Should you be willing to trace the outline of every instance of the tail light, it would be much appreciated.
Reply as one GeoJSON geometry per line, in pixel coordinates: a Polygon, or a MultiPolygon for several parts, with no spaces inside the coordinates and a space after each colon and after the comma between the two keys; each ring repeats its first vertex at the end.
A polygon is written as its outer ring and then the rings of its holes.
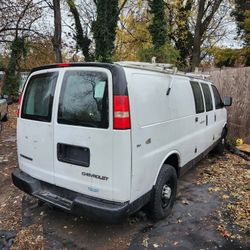
{"type": "Polygon", "coordinates": [[[131,127],[130,117],[129,100],[128,96],[114,96],[114,129],[130,129],[131,127]]]}
{"type": "Polygon", "coordinates": [[[20,115],[20,109],[22,101],[22,93],[21,93],[18,100],[17,114],[17,117],[21,116],[20,115]]]}

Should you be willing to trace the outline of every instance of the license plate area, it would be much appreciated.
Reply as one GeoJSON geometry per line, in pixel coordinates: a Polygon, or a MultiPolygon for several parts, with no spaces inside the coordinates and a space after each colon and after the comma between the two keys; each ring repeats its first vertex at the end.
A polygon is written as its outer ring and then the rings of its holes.
{"type": "Polygon", "coordinates": [[[57,145],[57,157],[58,161],[59,161],[80,166],[85,167],[89,167],[90,161],[90,152],[89,148],[71,145],[59,143],[57,145]]]}

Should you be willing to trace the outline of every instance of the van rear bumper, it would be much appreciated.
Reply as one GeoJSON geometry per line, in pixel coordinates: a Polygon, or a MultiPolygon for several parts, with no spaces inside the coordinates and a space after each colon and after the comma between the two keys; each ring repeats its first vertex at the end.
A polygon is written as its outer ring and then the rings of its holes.
{"type": "Polygon", "coordinates": [[[49,203],[53,205],[63,209],[71,213],[84,216],[93,219],[108,221],[113,223],[118,222],[122,219],[132,211],[129,202],[122,203],[109,201],[96,198],[85,195],[63,188],[44,182],[32,177],[24,172],[18,169],[12,173],[12,178],[14,185],[26,193],[38,198],[38,199],[49,203]]]}

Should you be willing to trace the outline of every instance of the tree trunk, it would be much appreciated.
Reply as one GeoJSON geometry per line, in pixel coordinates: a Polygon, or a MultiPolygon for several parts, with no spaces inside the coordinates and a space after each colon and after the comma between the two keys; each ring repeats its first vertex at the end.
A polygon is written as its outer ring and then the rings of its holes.
{"type": "Polygon", "coordinates": [[[194,71],[196,67],[198,67],[200,63],[201,59],[201,47],[203,42],[202,39],[210,24],[215,14],[219,8],[223,0],[205,1],[207,0],[199,0],[198,7],[198,11],[194,35],[193,48],[191,62],[191,70],[194,71]]]}
{"type": "Polygon", "coordinates": [[[204,15],[205,1],[207,0],[200,0],[199,2],[197,18],[195,28],[193,44],[193,47],[191,59],[191,71],[194,71],[196,67],[198,67],[200,63],[201,46],[202,42],[201,43],[202,35],[202,25],[203,27],[202,19],[204,15]]]}
{"type": "Polygon", "coordinates": [[[191,61],[191,70],[192,72],[196,70],[194,69],[199,66],[200,62],[201,54],[201,45],[200,38],[196,39],[198,40],[194,39],[192,54],[191,61]]]}
{"type": "Polygon", "coordinates": [[[56,63],[60,63],[62,62],[61,45],[61,34],[62,30],[61,25],[61,17],[60,4],[60,0],[53,0],[54,18],[54,36],[52,40],[53,45],[55,54],[55,61],[56,63]]]}

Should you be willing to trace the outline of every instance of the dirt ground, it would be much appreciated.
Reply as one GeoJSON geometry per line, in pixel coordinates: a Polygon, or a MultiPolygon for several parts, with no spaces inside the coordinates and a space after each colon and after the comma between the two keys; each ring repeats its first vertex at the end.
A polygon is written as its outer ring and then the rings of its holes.
{"type": "Polygon", "coordinates": [[[226,250],[235,249],[249,249],[250,237],[250,162],[242,159],[237,156],[227,153],[222,156],[208,156],[179,180],[177,200],[171,215],[164,220],[154,223],[148,219],[143,212],[139,212],[122,223],[117,225],[111,225],[98,222],[89,221],[82,217],[77,217],[60,210],[51,207],[46,204],[40,205],[35,198],[26,195],[13,186],[11,179],[11,174],[17,166],[16,140],[15,129],[16,125],[15,114],[16,105],[11,105],[9,121],[4,124],[4,129],[0,135],[0,249],[136,249],[222,249],[226,250]]]}

